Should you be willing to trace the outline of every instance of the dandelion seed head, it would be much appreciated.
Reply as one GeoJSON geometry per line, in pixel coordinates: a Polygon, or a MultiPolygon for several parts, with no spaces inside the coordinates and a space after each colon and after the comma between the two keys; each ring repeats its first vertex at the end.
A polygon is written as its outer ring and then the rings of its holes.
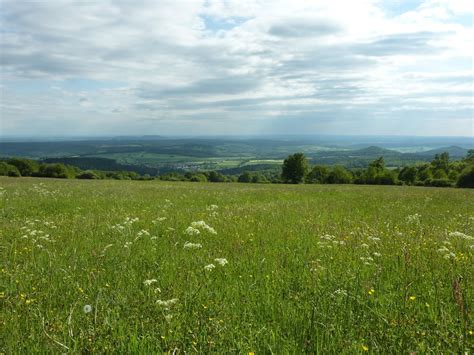
{"type": "Polygon", "coordinates": [[[92,312],[92,306],[87,304],[83,307],[83,312],[87,314],[91,312],[92,312]]]}

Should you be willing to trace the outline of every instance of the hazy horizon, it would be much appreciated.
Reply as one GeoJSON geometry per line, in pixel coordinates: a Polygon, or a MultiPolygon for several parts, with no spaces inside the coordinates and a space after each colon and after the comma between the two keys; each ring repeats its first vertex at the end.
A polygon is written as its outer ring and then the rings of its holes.
{"type": "Polygon", "coordinates": [[[1,61],[0,138],[79,138],[158,135],[165,137],[293,136],[306,135],[378,137],[474,137],[474,74],[472,49],[474,45],[474,2],[458,0],[436,0],[392,1],[368,0],[349,2],[341,0],[297,1],[228,1],[220,0],[119,2],[115,1],[87,2],[73,1],[24,2],[0,0],[0,57],[1,61]]]}

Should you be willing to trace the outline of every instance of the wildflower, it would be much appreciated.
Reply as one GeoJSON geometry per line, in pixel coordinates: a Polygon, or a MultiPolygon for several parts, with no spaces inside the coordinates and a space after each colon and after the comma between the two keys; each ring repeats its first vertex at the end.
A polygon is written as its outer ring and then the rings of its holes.
{"type": "Polygon", "coordinates": [[[195,243],[185,242],[184,247],[186,249],[198,249],[202,248],[202,244],[198,243],[195,243]]]}
{"type": "Polygon", "coordinates": [[[469,330],[468,333],[468,334],[472,336],[473,334],[474,336],[474,331],[473,330],[469,330]]]}
{"type": "Polygon", "coordinates": [[[204,269],[204,270],[208,271],[212,271],[215,267],[215,265],[213,264],[209,264],[205,266],[204,269]]]}
{"type": "Polygon", "coordinates": [[[364,243],[360,245],[362,246],[361,247],[365,248],[369,248],[369,245],[365,243],[364,243]]]}
{"type": "Polygon", "coordinates": [[[410,223],[419,223],[420,221],[420,219],[421,215],[417,213],[413,214],[415,215],[411,215],[407,216],[407,222],[410,223]]]}
{"type": "Polygon", "coordinates": [[[211,205],[206,208],[207,211],[214,211],[218,209],[218,206],[214,204],[211,205]]]}
{"type": "Polygon", "coordinates": [[[197,229],[191,226],[190,226],[185,230],[185,234],[190,235],[199,235],[200,233],[201,232],[197,229]]]}
{"type": "Polygon", "coordinates": [[[363,345],[361,345],[363,351],[368,351],[369,349],[370,348],[366,345],[361,344],[363,345]]]}
{"type": "Polygon", "coordinates": [[[375,291],[373,288],[369,290],[368,293],[370,295],[374,295],[375,291]]]}
{"type": "Polygon", "coordinates": [[[228,263],[227,259],[223,258],[217,258],[213,260],[216,261],[220,266],[224,266],[228,263]]]}
{"type": "Polygon", "coordinates": [[[212,234],[217,234],[217,233],[214,228],[213,228],[204,222],[205,221],[200,220],[202,221],[192,222],[190,227],[197,228],[195,229],[200,228],[212,234]]]}
{"type": "Polygon", "coordinates": [[[416,300],[416,296],[411,296],[410,295],[409,300],[413,301],[416,300]]]}
{"type": "Polygon", "coordinates": [[[332,293],[335,295],[347,296],[348,294],[346,290],[342,289],[338,289],[332,293]]]}
{"type": "Polygon", "coordinates": [[[86,314],[91,312],[92,310],[92,306],[90,305],[85,305],[83,308],[84,313],[86,313],[86,314]]]}
{"type": "Polygon", "coordinates": [[[474,237],[468,235],[457,231],[453,232],[451,232],[449,233],[449,237],[455,237],[467,240],[474,240],[474,237]]]}
{"type": "Polygon", "coordinates": [[[383,255],[379,254],[381,253],[375,252],[372,254],[376,257],[380,257],[383,255]]]}
{"type": "Polygon", "coordinates": [[[157,280],[155,279],[148,279],[150,280],[146,280],[142,283],[146,286],[150,286],[152,284],[157,282],[157,280]]]}
{"type": "Polygon", "coordinates": [[[172,298],[174,299],[166,300],[157,300],[156,303],[157,304],[160,306],[164,307],[166,309],[170,308],[172,306],[178,302],[178,299],[176,298],[172,298]]]}

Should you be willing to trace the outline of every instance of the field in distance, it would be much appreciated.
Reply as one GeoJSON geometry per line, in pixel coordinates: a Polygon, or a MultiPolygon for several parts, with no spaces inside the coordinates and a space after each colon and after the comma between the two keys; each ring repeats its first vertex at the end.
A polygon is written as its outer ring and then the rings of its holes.
{"type": "Polygon", "coordinates": [[[90,181],[0,177],[2,213],[0,233],[1,270],[0,277],[0,352],[154,352],[323,353],[429,353],[470,353],[474,352],[474,191],[470,190],[390,186],[202,184],[149,181],[90,181]]]}

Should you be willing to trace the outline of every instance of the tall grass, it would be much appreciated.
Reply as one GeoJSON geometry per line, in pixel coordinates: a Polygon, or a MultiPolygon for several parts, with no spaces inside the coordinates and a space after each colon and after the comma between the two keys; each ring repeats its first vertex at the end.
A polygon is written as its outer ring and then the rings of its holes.
{"type": "Polygon", "coordinates": [[[216,184],[109,181],[90,181],[1,178],[2,210],[0,244],[0,351],[7,353],[56,352],[156,352],[325,353],[474,352],[474,328],[472,317],[474,306],[474,194],[471,190],[408,187],[216,184]],[[199,233],[188,230],[192,222],[202,221],[218,233],[194,223],[199,233]]]}

